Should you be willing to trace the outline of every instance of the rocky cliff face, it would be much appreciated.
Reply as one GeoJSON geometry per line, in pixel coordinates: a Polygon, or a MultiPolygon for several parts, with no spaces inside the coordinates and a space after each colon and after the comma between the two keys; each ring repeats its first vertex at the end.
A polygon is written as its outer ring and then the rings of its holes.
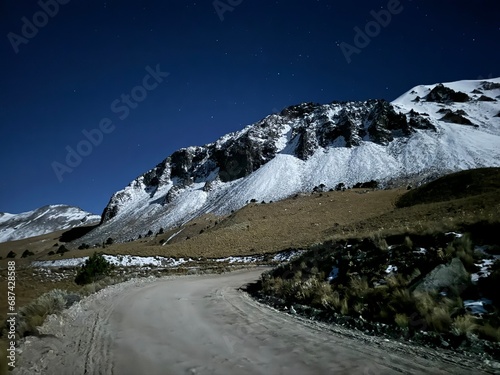
{"type": "Polygon", "coordinates": [[[500,126],[498,98],[500,93],[500,78],[486,81],[465,81],[427,86],[418,86],[392,103],[382,100],[372,100],[357,102],[335,102],[328,104],[305,103],[289,107],[239,131],[225,136],[210,144],[199,147],[190,147],[176,151],[155,167],[130,183],[128,187],[114,194],[103,213],[100,227],[88,235],[88,242],[112,235],[119,241],[135,238],[147,229],[169,228],[206,212],[223,213],[239,208],[253,197],[259,201],[280,199],[301,191],[309,191],[321,184],[329,189],[342,182],[348,186],[374,179],[382,184],[397,180],[428,176],[461,169],[484,166],[498,166],[500,162],[500,126]]]}

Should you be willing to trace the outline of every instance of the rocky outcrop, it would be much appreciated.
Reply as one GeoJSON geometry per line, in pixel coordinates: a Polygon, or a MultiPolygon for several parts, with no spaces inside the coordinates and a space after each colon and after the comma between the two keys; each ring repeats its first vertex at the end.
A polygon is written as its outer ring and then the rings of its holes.
{"type": "Polygon", "coordinates": [[[447,109],[443,109],[445,110],[441,110],[438,112],[444,113],[444,116],[439,120],[451,123],[463,125],[467,125],[477,127],[477,125],[473,124],[470,120],[465,117],[466,113],[465,111],[461,110],[454,111],[447,109]]]}
{"type": "Polygon", "coordinates": [[[225,135],[214,142],[203,146],[183,148],[175,152],[120,191],[114,194],[103,213],[101,225],[90,233],[87,239],[88,243],[105,240],[112,231],[117,241],[124,241],[145,233],[144,228],[150,228],[155,232],[160,228],[171,228],[193,218],[207,213],[224,214],[240,208],[253,199],[260,201],[274,201],[303,192],[320,191],[336,187],[340,190],[363,181],[378,181],[379,187],[398,186],[429,180],[458,169],[498,165],[497,141],[499,125],[497,103],[480,97],[500,99],[499,79],[489,81],[459,82],[444,85],[418,86],[391,103],[384,100],[372,100],[323,104],[306,103],[290,106],[236,132],[225,135]],[[446,122],[468,126],[458,130],[453,126],[447,126],[446,122]],[[473,160],[465,155],[474,155],[473,160]]]}
{"type": "Polygon", "coordinates": [[[436,131],[436,127],[432,124],[428,118],[428,114],[421,114],[417,112],[412,109],[408,114],[408,119],[410,128],[414,129],[431,130],[436,131]]]}
{"type": "Polygon", "coordinates": [[[496,99],[483,95],[482,95],[476,100],[481,101],[485,101],[492,102],[496,101],[496,99]]]}
{"type": "Polygon", "coordinates": [[[366,121],[367,125],[367,130],[371,140],[376,143],[386,145],[394,139],[395,132],[399,131],[400,135],[408,136],[411,132],[406,116],[401,113],[396,113],[394,109],[390,103],[383,101],[377,101],[377,102],[369,114],[366,121]]]}
{"type": "Polygon", "coordinates": [[[436,129],[424,115],[414,112],[408,114],[398,113],[390,103],[384,100],[370,100],[361,102],[334,102],[329,105],[305,103],[286,108],[279,114],[271,115],[239,132],[228,135],[211,144],[203,146],[184,148],[176,151],[154,168],[138,178],[128,186],[134,188],[116,193],[112,198],[102,214],[101,224],[110,220],[118,215],[121,207],[134,198],[133,189],[147,192],[152,199],[161,187],[172,184],[167,193],[155,202],[164,205],[171,203],[186,187],[198,182],[206,183],[202,191],[211,192],[212,181],[217,180],[223,183],[237,180],[248,176],[274,158],[280,150],[276,144],[283,144],[282,138],[287,137],[286,143],[296,145],[290,151],[301,160],[307,160],[320,148],[327,148],[331,146],[352,148],[358,146],[364,141],[371,141],[385,146],[397,137],[409,136],[415,129],[434,130],[436,129]],[[289,129],[288,136],[284,130],[289,129]]]}
{"type": "Polygon", "coordinates": [[[444,84],[438,84],[433,88],[425,98],[426,101],[433,102],[441,103],[460,102],[466,102],[470,100],[470,97],[465,93],[459,91],[455,91],[452,89],[443,85],[444,84]]]}
{"type": "Polygon", "coordinates": [[[481,87],[485,90],[493,90],[500,89],[500,83],[487,81],[483,81],[485,82],[481,82],[481,87]]]}
{"type": "Polygon", "coordinates": [[[452,293],[459,294],[470,284],[470,276],[459,258],[453,258],[451,262],[445,265],[443,264],[436,267],[428,274],[414,287],[414,291],[419,292],[427,292],[434,291],[448,294],[452,293]]]}

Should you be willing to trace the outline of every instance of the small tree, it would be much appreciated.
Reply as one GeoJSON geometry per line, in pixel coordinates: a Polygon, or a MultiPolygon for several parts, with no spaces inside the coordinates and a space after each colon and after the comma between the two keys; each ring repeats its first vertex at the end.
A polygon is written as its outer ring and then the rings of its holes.
{"type": "Polygon", "coordinates": [[[78,272],[75,279],[75,283],[79,285],[83,285],[91,283],[103,278],[109,274],[113,267],[104,257],[102,253],[97,253],[97,252],[87,259],[85,263],[78,272]]]}
{"type": "Polygon", "coordinates": [[[57,254],[63,254],[69,251],[64,245],[61,245],[58,249],[56,253],[57,254]]]}
{"type": "Polygon", "coordinates": [[[114,241],[110,236],[106,241],[106,245],[110,245],[114,243],[114,241]]]}
{"type": "Polygon", "coordinates": [[[23,258],[25,258],[29,256],[33,256],[34,254],[34,253],[27,249],[26,249],[21,256],[23,258]]]}

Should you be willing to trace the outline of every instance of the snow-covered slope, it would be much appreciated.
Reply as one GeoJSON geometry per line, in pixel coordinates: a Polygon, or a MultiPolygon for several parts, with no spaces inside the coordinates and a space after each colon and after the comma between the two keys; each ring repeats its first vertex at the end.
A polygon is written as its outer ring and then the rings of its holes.
{"type": "Polygon", "coordinates": [[[67,229],[83,225],[90,225],[99,223],[100,216],[86,212],[78,208],[64,205],[49,205],[30,211],[18,214],[0,213],[0,242],[4,242],[22,239],[49,233],[60,230],[67,229]]]}
{"type": "Polygon", "coordinates": [[[101,225],[82,239],[89,243],[101,241],[110,236],[119,241],[137,238],[139,234],[175,226],[204,213],[224,214],[241,207],[251,200],[263,201],[278,200],[299,192],[312,191],[317,185],[329,189],[341,183],[351,186],[360,182],[375,180],[383,185],[398,183],[420,181],[454,171],[487,166],[500,166],[500,78],[483,81],[465,81],[416,87],[391,103],[381,100],[372,100],[361,102],[335,102],[323,105],[306,103],[290,107],[278,114],[274,114],[238,132],[229,134],[210,144],[200,147],[191,147],[177,151],[151,170],[134,180],[124,189],[114,194],[103,213],[101,225]]]}

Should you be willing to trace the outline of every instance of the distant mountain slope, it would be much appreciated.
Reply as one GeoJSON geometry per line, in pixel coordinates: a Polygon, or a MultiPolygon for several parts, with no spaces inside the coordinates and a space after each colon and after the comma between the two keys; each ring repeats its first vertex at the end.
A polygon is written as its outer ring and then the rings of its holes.
{"type": "Polygon", "coordinates": [[[18,214],[0,213],[0,242],[12,241],[45,234],[60,230],[67,229],[83,225],[91,225],[99,222],[100,216],[86,212],[78,208],[64,205],[49,205],[30,211],[18,214]]]}
{"type": "Polygon", "coordinates": [[[418,204],[440,202],[485,194],[489,193],[494,195],[494,200],[498,203],[500,196],[499,197],[500,187],[500,168],[481,168],[477,169],[457,172],[437,179],[429,183],[407,192],[396,203],[396,207],[407,207],[418,204]]]}
{"type": "Polygon", "coordinates": [[[259,201],[279,200],[299,192],[310,191],[317,187],[329,189],[340,183],[351,186],[359,182],[376,180],[383,185],[431,179],[450,172],[474,168],[500,166],[500,78],[483,81],[465,81],[416,87],[391,103],[383,100],[371,100],[359,102],[335,102],[323,105],[306,103],[289,107],[239,131],[222,137],[215,142],[201,147],[190,147],[176,151],[156,167],[131,182],[127,187],[113,195],[102,216],[101,225],[84,237],[86,242],[100,242],[110,236],[119,241],[135,238],[148,232],[178,225],[204,213],[224,214],[243,206],[252,199],[259,201]]]}

